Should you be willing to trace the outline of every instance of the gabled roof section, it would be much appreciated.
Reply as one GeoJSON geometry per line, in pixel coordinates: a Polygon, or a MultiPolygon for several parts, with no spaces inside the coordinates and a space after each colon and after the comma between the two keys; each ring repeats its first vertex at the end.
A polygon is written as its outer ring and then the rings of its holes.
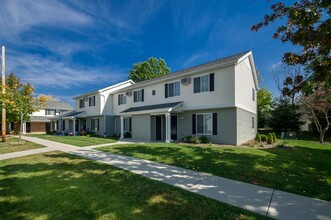
{"type": "Polygon", "coordinates": [[[74,108],[69,104],[64,102],[58,101],[48,101],[47,100],[45,109],[49,109],[64,110],[71,110],[74,108]]]}
{"type": "Polygon", "coordinates": [[[246,59],[248,56],[250,64],[250,65],[252,69],[252,73],[256,89],[257,90],[259,90],[258,80],[257,77],[257,73],[254,61],[252,52],[250,50],[249,52],[240,58],[237,63],[239,63],[246,59]]]}
{"type": "MultiPolygon", "coordinates": [[[[119,90],[116,92],[120,92],[125,91],[129,89],[133,89],[158,82],[166,81],[166,80],[178,77],[182,77],[199,71],[207,70],[219,67],[221,67],[229,65],[235,65],[239,62],[242,57],[252,55],[252,51],[245,51],[234,55],[212,61],[188,68],[171,73],[170,74],[147,80],[142,81],[134,84],[134,85],[119,90]]],[[[254,68],[255,70],[255,65],[254,68]]]]}
{"type": "Polygon", "coordinates": [[[74,97],[73,99],[76,99],[91,95],[96,94],[110,90],[112,90],[109,92],[115,92],[120,89],[123,89],[120,87],[128,83],[129,84],[133,85],[135,84],[132,80],[128,80],[123,82],[107,87],[97,90],[87,93],[74,97]]]}

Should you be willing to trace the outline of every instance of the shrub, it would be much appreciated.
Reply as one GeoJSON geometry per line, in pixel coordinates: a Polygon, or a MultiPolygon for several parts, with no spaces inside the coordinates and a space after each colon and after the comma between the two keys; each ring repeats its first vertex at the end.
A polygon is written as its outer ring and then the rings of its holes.
{"type": "Polygon", "coordinates": [[[58,132],[55,130],[51,130],[46,133],[49,135],[54,135],[58,132]]]}
{"type": "Polygon", "coordinates": [[[272,144],[273,142],[273,136],[270,132],[267,137],[267,142],[268,144],[272,144]]]}
{"type": "Polygon", "coordinates": [[[267,135],[263,134],[261,134],[260,137],[261,137],[261,141],[267,141],[268,137],[267,135]]]}
{"type": "Polygon", "coordinates": [[[190,139],[190,143],[198,144],[201,143],[199,139],[200,138],[193,137],[190,139]]]}
{"type": "Polygon", "coordinates": [[[193,137],[189,135],[185,137],[186,142],[191,143],[191,140],[193,137]]]}
{"type": "Polygon", "coordinates": [[[133,135],[129,132],[125,132],[124,134],[124,138],[131,138],[132,136],[133,135]]]}
{"type": "Polygon", "coordinates": [[[275,132],[272,133],[273,138],[273,142],[276,143],[277,142],[277,138],[275,132]]]}
{"type": "Polygon", "coordinates": [[[258,133],[257,132],[255,139],[256,141],[261,142],[262,140],[261,139],[261,135],[258,133]]]}
{"type": "Polygon", "coordinates": [[[207,137],[205,136],[200,136],[199,139],[200,143],[209,143],[209,141],[207,137]]]}

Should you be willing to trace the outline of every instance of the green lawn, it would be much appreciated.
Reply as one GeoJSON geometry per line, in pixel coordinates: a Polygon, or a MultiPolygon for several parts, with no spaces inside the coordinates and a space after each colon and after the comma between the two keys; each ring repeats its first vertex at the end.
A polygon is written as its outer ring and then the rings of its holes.
{"type": "Polygon", "coordinates": [[[289,149],[280,148],[268,149],[258,149],[247,147],[205,147],[191,146],[176,144],[155,143],[147,144],[134,144],[120,145],[98,148],[100,150],[117,154],[122,154],[159,162],[198,171],[204,172],[223,177],[237,180],[281,190],[316,198],[331,201],[331,145],[326,144],[322,145],[316,142],[297,140],[288,140],[289,144],[295,146],[289,149]]]}
{"type": "Polygon", "coordinates": [[[29,142],[27,142],[22,140],[22,143],[24,144],[18,145],[18,138],[7,136],[6,141],[6,143],[4,143],[0,142],[0,154],[10,153],[12,152],[28,150],[33,149],[40,148],[44,147],[44,146],[29,142]]]}
{"type": "Polygon", "coordinates": [[[155,181],[140,176],[114,167],[60,152],[53,152],[0,161],[0,207],[1,219],[131,219],[259,219],[265,219],[265,217],[200,196],[187,191],[155,181]]]}
{"type": "Polygon", "coordinates": [[[27,136],[31,136],[40,138],[48,140],[72,145],[81,147],[95,145],[109,143],[113,143],[117,141],[117,139],[116,138],[106,137],[99,137],[79,136],[61,136],[42,134],[30,134],[27,136]]]}

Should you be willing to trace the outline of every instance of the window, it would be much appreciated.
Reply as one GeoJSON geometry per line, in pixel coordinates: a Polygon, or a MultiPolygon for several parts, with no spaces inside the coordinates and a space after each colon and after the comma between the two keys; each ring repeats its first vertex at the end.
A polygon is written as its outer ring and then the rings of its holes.
{"type": "Polygon", "coordinates": [[[177,96],[181,95],[180,94],[180,83],[179,81],[177,82],[166,84],[165,85],[165,98],[177,96]]]}
{"type": "Polygon", "coordinates": [[[131,118],[123,118],[123,120],[124,128],[123,126],[124,132],[131,132],[131,118]]]}
{"type": "Polygon", "coordinates": [[[126,104],[127,102],[127,96],[123,94],[119,94],[118,97],[118,105],[126,104]]]}
{"type": "Polygon", "coordinates": [[[256,89],[252,88],[252,100],[255,101],[255,90],[256,89]]]}
{"type": "Polygon", "coordinates": [[[53,109],[46,109],[45,111],[45,115],[55,115],[56,111],[53,109]]]}
{"type": "Polygon", "coordinates": [[[85,100],[84,99],[80,99],[79,102],[79,108],[84,108],[85,106],[85,100]]]}
{"type": "Polygon", "coordinates": [[[89,106],[95,106],[95,96],[91,96],[88,98],[89,102],[89,106]]]}
{"type": "Polygon", "coordinates": [[[197,114],[196,117],[196,123],[197,129],[196,127],[197,134],[211,135],[213,132],[212,114],[213,113],[205,113],[203,114],[197,114]]]}
{"type": "Polygon", "coordinates": [[[194,85],[193,90],[194,88],[194,93],[197,93],[210,91],[214,91],[214,73],[211,73],[211,74],[198,77],[195,77],[194,80],[194,85]]]}
{"type": "Polygon", "coordinates": [[[99,119],[95,118],[91,119],[91,131],[99,131],[99,119]]]}
{"type": "Polygon", "coordinates": [[[255,127],[255,117],[252,117],[252,129],[256,128],[255,127]]]}
{"type": "Polygon", "coordinates": [[[134,91],[134,102],[144,102],[144,89],[142,89],[140,90],[134,91]]]}

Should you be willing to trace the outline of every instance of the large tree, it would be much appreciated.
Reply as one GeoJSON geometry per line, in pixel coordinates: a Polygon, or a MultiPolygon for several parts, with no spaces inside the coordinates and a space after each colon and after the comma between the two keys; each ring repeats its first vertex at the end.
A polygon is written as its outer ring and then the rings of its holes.
{"type": "Polygon", "coordinates": [[[301,115],[303,114],[298,111],[299,110],[298,106],[294,104],[291,104],[289,99],[287,98],[281,97],[276,101],[275,106],[271,112],[271,116],[268,120],[268,125],[272,128],[276,130],[278,130],[285,131],[290,130],[294,131],[299,130],[299,126],[303,124],[300,120],[301,115]]]}
{"type": "MultiPolygon", "coordinates": [[[[39,98],[34,97],[34,90],[33,86],[29,83],[24,83],[12,72],[6,79],[6,93],[1,95],[1,99],[6,105],[6,118],[9,123],[13,122],[20,123],[20,135],[22,132],[22,127],[23,121],[27,121],[29,118],[29,114],[35,111],[39,108],[44,106],[47,98],[43,96],[37,97],[39,98]]],[[[19,140],[21,141],[21,137],[19,140]]]]}
{"type": "Polygon", "coordinates": [[[311,66],[313,78],[314,81],[327,81],[331,83],[331,17],[331,0],[300,0],[291,5],[285,5],[284,3],[280,2],[271,5],[272,13],[265,16],[263,21],[251,27],[251,30],[257,31],[264,26],[267,26],[274,21],[285,18],[286,22],[285,24],[278,27],[273,37],[276,39],[281,39],[282,42],[291,42],[291,43],[302,47],[302,51],[297,53],[293,52],[289,52],[285,53],[283,59],[287,64],[292,65],[299,64],[311,66]]]}
{"type": "Polygon", "coordinates": [[[318,85],[320,86],[315,86],[315,87],[311,93],[307,94],[300,99],[301,107],[302,111],[306,112],[311,118],[315,125],[318,132],[319,132],[320,136],[319,141],[320,139],[320,143],[323,143],[325,134],[327,132],[331,125],[331,88],[329,87],[325,87],[325,85],[318,85]]]}
{"type": "Polygon", "coordinates": [[[270,115],[271,109],[272,111],[273,101],[273,96],[271,92],[266,88],[261,88],[257,93],[257,104],[258,122],[258,127],[260,128],[264,128],[266,124],[267,120],[267,119],[270,115]]]}
{"type": "Polygon", "coordinates": [[[152,57],[147,60],[143,62],[139,62],[134,64],[133,69],[131,69],[128,78],[134,81],[135,82],[139,82],[145,80],[150,79],[169,74],[170,73],[170,69],[166,64],[165,60],[161,58],[159,59],[152,57]]]}

